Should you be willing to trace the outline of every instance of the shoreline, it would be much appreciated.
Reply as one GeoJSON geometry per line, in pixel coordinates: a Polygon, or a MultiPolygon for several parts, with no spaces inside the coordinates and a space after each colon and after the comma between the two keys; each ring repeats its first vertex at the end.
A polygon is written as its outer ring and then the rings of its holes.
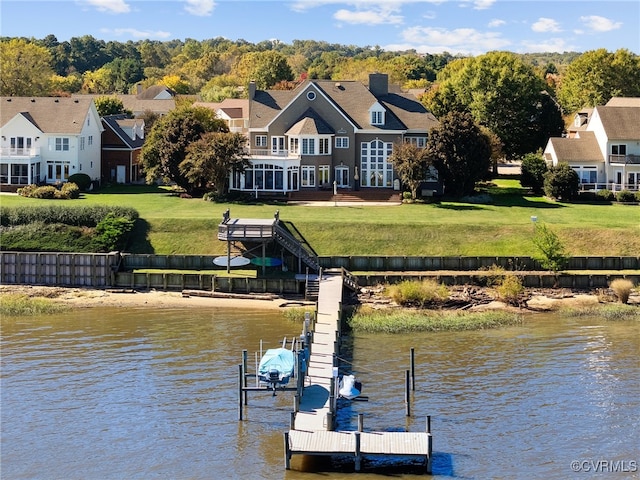
{"type": "MultiPolygon", "coordinates": [[[[16,294],[44,298],[76,308],[113,307],[143,307],[150,306],[154,308],[168,307],[173,308],[231,308],[280,310],[284,308],[301,308],[305,306],[315,306],[315,302],[309,301],[299,298],[273,295],[229,294],[220,292],[220,296],[212,296],[206,291],[175,291],[85,288],[79,287],[62,287],[23,285],[0,285],[0,296],[4,294],[16,294]]],[[[604,302],[600,299],[604,294],[601,289],[586,291],[573,291],[569,289],[532,289],[527,291],[527,300],[524,307],[513,306],[492,298],[490,289],[473,288],[483,297],[483,301],[473,302],[463,309],[454,307],[444,309],[451,310],[482,311],[493,310],[510,310],[526,313],[547,312],[566,307],[590,307],[606,303],[615,303],[615,299],[609,294],[604,302]]],[[[402,308],[388,299],[378,296],[370,291],[359,295],[360,304],[370,306],[375,309],[402,308]]],[[[640,292],[634,292],[629,300],[628,304],[640,304],[640,292]]],[[[461,295],[460,290],[453,295],[461,295]]]]}
{"type": "Polygon", "coordinates": [[[241,297],[212,297],[185,295],[181,292],[152,290],[146,291],[118,289],[104,289],[73,287],[62,287],[19,285],[0,285],[0,297],[4,294],[18,294],[30,297],[44,298],[76,308],[115,307],[145,307],[160,308],[164,307],[177,308],[207,308],[264,309],[277,310],[288,307],[301,307],[312,303],[301,300],[274,296],[270,298],[259,294],[254,298],[247,298],[246,294],[241,297]]]}

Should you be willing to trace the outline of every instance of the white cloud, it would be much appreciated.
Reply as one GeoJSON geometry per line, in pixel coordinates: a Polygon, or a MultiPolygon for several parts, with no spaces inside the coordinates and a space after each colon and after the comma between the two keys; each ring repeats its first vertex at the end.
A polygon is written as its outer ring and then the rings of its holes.
{"type": "Polygon", "coordinates": [[[414,49],[423,53],[441,53],[446,51],[450,53],[470,54],[472,55],[484,53],[488,51],[503,49],[512,43],[496,32],[482,32],[469,28],[463,28],[448,30],[443,28],[423,27],[412,27],[402,31],[402,36],[406,44],[389,45],[383,48],[390,50],[399,50],[414,49]]]}
{"type": "Polygon", "coordinates": [[[394,14],[397,12],[392,8],[383,8],[376,9],[350,11],[351,10],[341,9],[334,13],[333,17],[340,22],[352,24],[381,25],[384,24],[401,24],[403,21],[403,16],[394,14]]]}
{"type": "Polygon", "coordinates": [[[575,51],[578,47],[568,44],[565,39],[559,38],[552,38],[542,42],[531,42],[523,41],[524,50],[520,53],[556,53],[560,53],[568,51],[575,51]]]}
{"type": "Polygon", "coordinates": [[[465,7],[472,6],[473,9],[478,10],[483,10],[491,8],[496,1],[497,0],[460,0],[460,7],[465,7]]]}
{"type": "Polygon", "coordinates": [[[126,36],[135,38],[148,39],[165,39],[170,37],[170,32],[162,31],[142,31],[137,29],[131,28],[125,28],[107,29],[105,28],[100,31],[107,34],[112,34],[116,36],[126,36]]]}
{"type": "Polygon", "coordinates": [[[215,6],[214,0],[185,0],[186,4],[184,8],[189,14],[196,16],[210,16],[215,6]]]}
{"type": "Polygon", "coordinates": [[[499,19],[494,19],[490,21],[488,25],[489,28],[496,28],[505,25],[507,22],[503,20],[499,19]]]}
{"type": "Polygon", "coordinates": [[[533,31],[541,33],[546,32],[561,32],[560,25],[556,20],[544,17],[540,17],[537,22],[533,23],[531,27],[533,31]]]}
{"type": "Polygon", "coordinates": [[[123,13],[129,13],[131,9],[130,5],[123,0],[84,0],[84,3],[94,7],[103,12],[118,14],[123,13]]]}
{"type": "Polygon", "coordinates": [[[614,22],[607,18],[595,15],[589,16],[581,16],[580,19],[584,24],[586,28],[592,31],[601,32],[607,32],[613,30],[618,29],[622,26],[622,22],[614,22]]]}
{"type": "MultiPolygon", "coordinates": [[[[352,6],[362,10],[389,7],[399,10],[402,5],[419,3],[440,4],[448,0],[297,0],[290,3],[289,6],[293,11],[302,12],[323,6],[330,5],[352,6]]],[[[494,0],[487,0],[493,2],[494,0]]]]}

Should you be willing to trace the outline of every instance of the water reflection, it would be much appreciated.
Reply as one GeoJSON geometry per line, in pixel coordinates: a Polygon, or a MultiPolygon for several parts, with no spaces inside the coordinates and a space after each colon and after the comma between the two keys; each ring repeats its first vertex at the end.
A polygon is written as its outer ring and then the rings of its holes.
{"type": "MultiPolygon", "coordinates": [[[[277,346],[285,336],[297,336],[301,331],[277,312],[218,309],[205,310],[91,309],[58,316],[26,319],[2,318],[2,437],[1,478],[22,479],[284,478],[295,479],[317,478],[319,468],[327,478],[341,478],[354,467],[349,462],[327,465],[324,458],[293,457],[293,467],[304,471],[284,471],[282,432],[288,429],[293,400],[291,394],[250,394],[244,422],[237,422],[237,367],[242,349],[257,350],[261,338],[265,349],[277,346]]],[[[640,399],[639,374],[640,328],[636,322],[606,323],[594,319],[562,320],[549,316],[537,316],[523,326],[491,331],[401,335],[354,335],[352,354],[343,370],[352,370],[362,382],[369,401],[346,404],[339,415],[340,428],[355,429],[359,412],[365,415],[365,430],[424,430],[426,416],[431,414],[434,436],[434,473],[440,478],[568,478],[571,460],[637,460],[640,399]],[[416,349],[416,391],[412,393],[412,417],[404,416],[404,380],[411,346],[416,349]]],[[[357,478],[412,477],[418,469],[399,470],[388,459],[364,465],[376,472],[359,474],[357,478]]]]}

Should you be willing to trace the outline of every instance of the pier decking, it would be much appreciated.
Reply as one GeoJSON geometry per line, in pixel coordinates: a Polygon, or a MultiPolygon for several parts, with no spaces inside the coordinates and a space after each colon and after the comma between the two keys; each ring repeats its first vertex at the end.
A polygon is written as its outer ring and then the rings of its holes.
{"type": "Polygon", "coordinates": [[[363,432],[360,420],[357,431],[334,431],[334,421],[337,404],[337,366],[335,359],[339,352],[341,325],[343,284],[344,280],[341,275],[325,275],[320,279],[317,313],[317,317],[313,330],[307,372],[301,396],[296,402],[296,410],[292,416],[291,429],[284,434],[285,458],[285,468],[290,470],[290,461],[293,454],[316,455],[354,455],[356,472],[360,470],[362,459],[366,456],[387,455],[417,457],[424,459],[427,473],[431,472],[432,437],[428,427],[426,432],[363,432]]]}

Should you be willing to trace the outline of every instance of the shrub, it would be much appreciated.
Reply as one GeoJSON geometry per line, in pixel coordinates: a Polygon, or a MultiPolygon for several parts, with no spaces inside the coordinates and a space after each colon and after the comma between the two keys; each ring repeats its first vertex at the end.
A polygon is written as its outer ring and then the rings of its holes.
{"type": "Polygon", "coordinates": [[[604,201],[613,201],[614,199],[614,193],[610,190],[604,189],[606,190],[598,190],[596,194],[597,198],[604,201]]]}
{"type": "Polygon", "coordinates": [[[75,183],[81,191],[87,191],[92,183],[90,176],[84,173],[77,173],[72,175],[68,177],[68,182],[75,183]]]}
{"type": "Polygon", "coordinates": [[[544,191],[546,195],[552,198],[565,201],[576,197],[579,189],[580,181],[576,172],[566,163],[562,163],[556,166],[552,166],[544,175],[544,191]]]}
{"type": "Polygon", "coordinates": [[[388,295],[397,303],[401,305],[415,305],[423,307],[430,303],[442,303],[448,299],[450,294],[449,290],[444,284],[439,284],[433,280],[428,279],[421,281],[404,281],[397,284],[388,286],[386,290],[388,295]]]}
{"type": "Polygon", "coordinates": [[[613,291],[620,302],[624,304],[628,303],[629,298],[630,294],[634,287],[634,285],[631,280],[619,278],[612,281],[610,287],[613,291]]]}
{"type": "Polygon", "coordinates": [[[499,299],[508,304],[514,305],[518,305],[520,296],[525,291],[520,277],[510,274],[512,275],[506,275],[502,280],[495,288],[497,294],[499,299]]]}
{"type": "Polygon", "coordinates": [[[63,184],[60,191],[62,198],[69,199],[77,199],[80,195],[80,191],[79,186],[72,182],[68,182],[63,184]]]}
{"type": "Polygon", "coordinates": [[[635,194],[635,200],[639,202],[640,202],[640,190],[638,190],[635,194]]]}
{"type": "Polygon", "coordinates": [[[523,187],[530,187],[534,193],[539,194],[543,192],[544,182],[544,176],[548,169],[547,164],[541,154],[529,153],[523,157],[521,165],[521,171],[520,182],[523,187]]]}
{"type": "Polygon", "coordinates": [[[557,235],[553,231],[549,229],[542,223],[536,223],[533,241],[539,252],[535,258],[539,261],[543,268],[556,272],[565,268],[569,258],[566,254],[564,246],[557,235]]]}
{"type": "Polygon", "coordinates": [[[619,202],[633,202],[635,201],[635,197],[634,193],[628,190],[622,190],[616,193],[616,200],[619,202]]]}
{"type": "Polygon", "coordinates": [[[47,199],[51,199],[55,198],[57,190],[54,186],[48,186],[36,187],[31,193],[30,197],[32,198],[47,199]]]}
{"type": "Polygon", "coordinates": [[[134,225],[134,221],[123,217],[119,217],[110,212],[96,227],[96,233],[97,235],[96,242],[103,251],[110,251],[125,248],[128,235],[132,230],[134,225]]]}
{"type": "Polygon", "coordinates": [[[134,220],[139,217],[138,211],[130,207],[124,207],[103,205],[81,206],[51,205],[40,205],[38,206],[30,206],[0,207],[0,224],[3,226],[10,226],[23,225],[38,222],[49,224],[54,223],[58,223],[75,226],[94,227],[111,212],[116,216],[134,220]]]}

